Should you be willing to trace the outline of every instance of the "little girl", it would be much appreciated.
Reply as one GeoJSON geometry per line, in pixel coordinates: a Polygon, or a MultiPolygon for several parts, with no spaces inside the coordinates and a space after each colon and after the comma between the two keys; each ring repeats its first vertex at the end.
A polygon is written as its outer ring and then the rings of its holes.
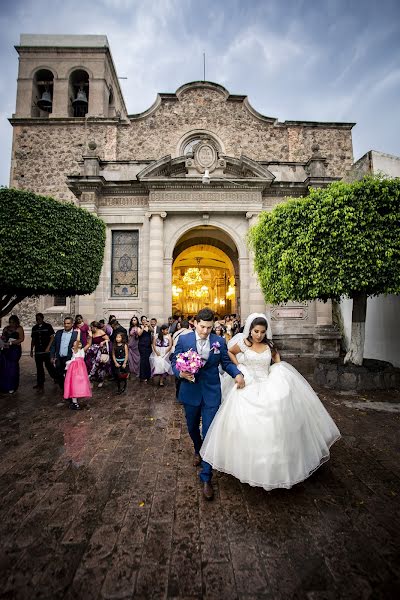
{"type": "Polygon", "coordinates": [[[120,394],[126,390],[127,384],[127,380],[129,373],[127,369],[128,355],[128,346],[126,342],[125,334],[119,333],[115,336],[115,341],[112,348],[112,356],[114,369],[114,375],[117,382],[118,389],[117,393],[120,394]],[[123,381],[123,386],[121,390],[121,381],[123,381]]]}
{"type": "Polygon", "coordinates": [[[159,334],[153,338],[152,346],[153,351],[149,358],[152,377],[159,376],[159,385],[164,387],[164,383],[167,376],[173,374],[169,356],[172,346],[172,338],[168,331],[168,325],[164,323],[161,327],[159,334]]]}
{"type": "Polygon", "coordinates": [[[80,340],[76,340],[73,345],[73,351],[71,360],[67,362],[66,367],[67,370],[64,383],[64,399],[70,399],[70,408],[74,410],[80,410],[77,398],[91,397],[92,393],[86,366],[84,360],[85,354],[80,340]]]}

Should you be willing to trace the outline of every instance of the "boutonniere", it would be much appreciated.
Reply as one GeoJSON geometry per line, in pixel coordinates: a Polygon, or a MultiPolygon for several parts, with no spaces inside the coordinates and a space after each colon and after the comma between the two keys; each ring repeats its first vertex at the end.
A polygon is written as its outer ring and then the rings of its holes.
{"type": "Polygon", "coordinates": [[[220,352],[220,346],[221,346],[219,342],[217,341],[212,344],[211,349],[213,350],[214,354],[219,354],[220,352]]]}

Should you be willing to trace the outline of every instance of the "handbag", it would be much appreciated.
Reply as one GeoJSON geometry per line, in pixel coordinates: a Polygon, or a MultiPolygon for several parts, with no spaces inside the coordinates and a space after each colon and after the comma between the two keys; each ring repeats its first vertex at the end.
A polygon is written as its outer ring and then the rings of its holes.
{"type": "Polygon", "coordinates": [[[118,370],[118,378],[121,379],[127,379],[129,376],[129,371],[127,367],[125,367],[121,366],[118,370]]]}
{"type": "Polygon", "coordinates": [[[100,361],[101,363],[105,363],[109,362],[110,357],[109,354],[109,346],[107,341],[105,344],[105,346],[103,346],[101,350],[100,361]]]}

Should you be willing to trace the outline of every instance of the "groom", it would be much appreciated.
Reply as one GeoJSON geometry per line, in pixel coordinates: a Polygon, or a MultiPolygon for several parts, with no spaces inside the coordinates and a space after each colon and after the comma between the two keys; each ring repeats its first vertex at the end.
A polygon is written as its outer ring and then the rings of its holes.
{"type": "Polygon", "coordinates": [[[195,318],[195,327],[194,331],[184,336],[180,336],[176,347],[171,359],[174,374],[182,380],[179,393],[179,400],[184,406],[189,435],[193,441],[195,454],[193,465],[197,466],[201,465],[200,479],[203,484],[203,496],[210,501],[214,495],[211,483],[212,473],[212,468],[210,464],[202,460],[199,454],[202,442],[221,403],[221,390],[218,364],[234,379],[240,389],[245,386],[244,377],[230,359],[228,355],[226,343],[224,339],[211,332],[214,324],[214,314],[212,310],[204,307],[195,318]],[[176,356],[191,349],[195,350],[206,362],[196,375],[176,370],[176,356]],[[200,434],[200,418],[202,422],[202,438],[200,434]]]}

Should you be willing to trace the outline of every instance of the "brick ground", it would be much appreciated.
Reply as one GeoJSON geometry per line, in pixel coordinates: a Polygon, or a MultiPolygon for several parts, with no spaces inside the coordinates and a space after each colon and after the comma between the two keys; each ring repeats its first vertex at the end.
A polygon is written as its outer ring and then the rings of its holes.
{"type": "MultiPolygon", "coordinates": [[[[348,401],[383,400],[397,408],[399,393],[349,395],[317,390],[339,427],[344,437],[333,449],[331,460],[305,482],[288,491],[266,491],[243,485],[230,476],[219,474],[214,478],[216,497],[211,504],[203,500],[195,469],[191,465],[192,449],[182,421],[181,407],[174,400],[172,381],[163,389],[130,381],[127,395],[116,396],[111,382],[78,412],[67,410],[55,385],[48,382],[45,395],[34,393],[34,362],[24,356],[22,384],[17,394],[0,396],[0,495],[0,597],[6,599],[78,599],[161,598],[278,599],[305,598],[309,600],[360,599],[391,599],[400,596],[399,544],[400,514],[399,413],[354,409],[348,401]]],[[[307,374],[311,365],[303,363],[298,367],[307,374]]]]}

